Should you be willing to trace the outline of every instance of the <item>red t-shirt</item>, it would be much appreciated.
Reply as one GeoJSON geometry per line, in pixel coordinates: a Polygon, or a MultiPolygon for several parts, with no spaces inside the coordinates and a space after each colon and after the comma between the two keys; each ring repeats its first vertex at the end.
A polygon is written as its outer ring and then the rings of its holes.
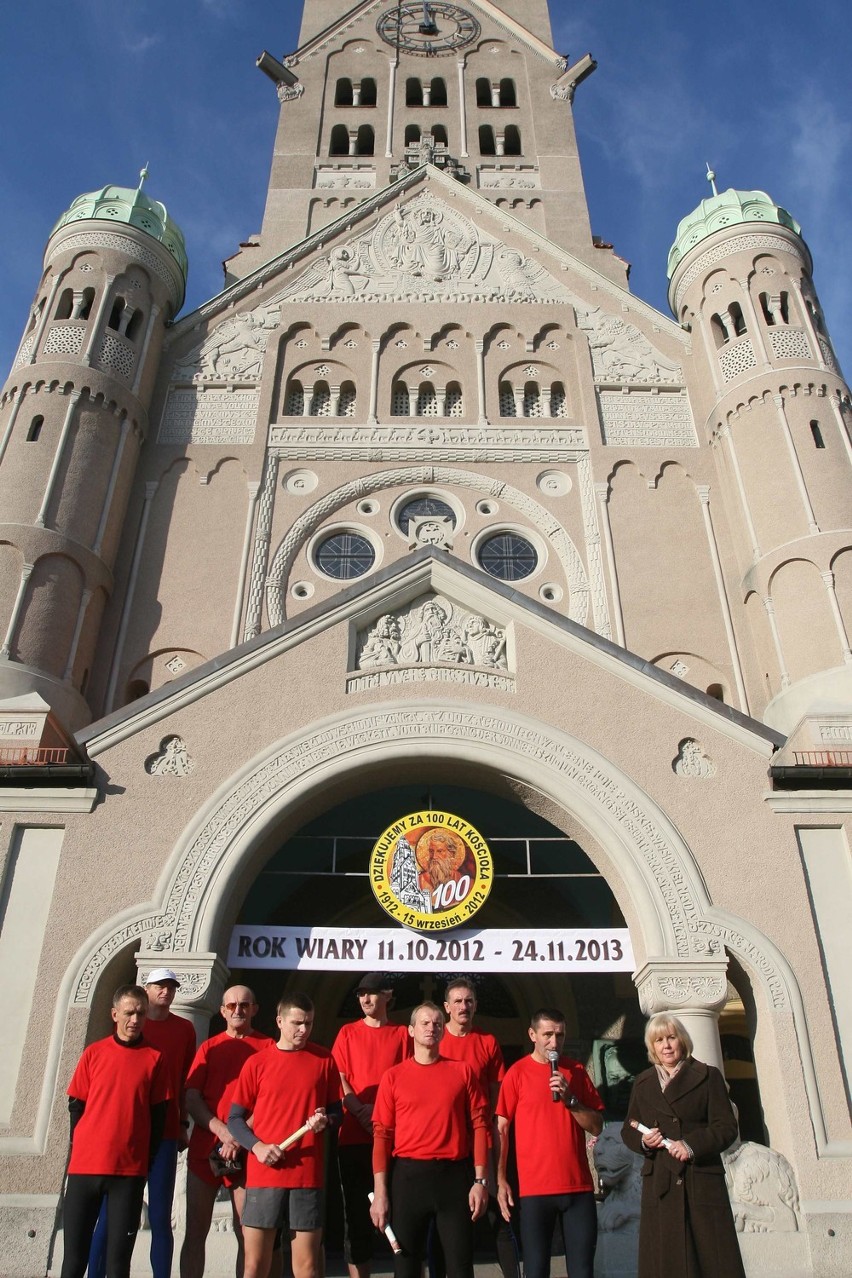
{"type": "Polygon", "coordinates": [[[191,1066],[196,1049],[195,1029],[189,1020],[170,1012],[164,1020],[158,1021],[149,1016],[144,1021],[143,1038],[162,1053],[169,1076],[171,1098],[168,1105],[163,1139],[176,1139],[180,1131],[181,1109],[186,1077],[191,1066]]]}
{"type": "MultiPolygon", "coordinates": [[[[244,1106],[252,1116],[252,1128],[259,1141],[266,1143],[280,1143],[305,1123],[306,1119],[319,1107],[327,1107],[341,1099],[339,1072],[329,1051],[309,1042],[302,1049],[285,1051],[278,1048],[256,1052],[244,1064],[232,1094],[232,1105],[244,1106]]],[[[293,1188],[321,1188],[324,1182],[323,1161],[324,1135],[309,1132],[287,1151],[283,1165],[273,1168],[262,1165],[251,1152],[247,1160],[246,1187],[293,1188]]]]}
{"type": "Polygon", "coordinates": [[[446,1030],[441,1040],[439,1049],[441,1056],[454,1060],[464,1061],[471,1066],[490,1105],[491,1087],[502,1082],[505,1074],[505,1069],[502,1051],[494,1035],[474,1028],[463,1036],[456,1036],[446,1030]]]}
{"type": "MultiPolygon", "coordinates": [[[[243,1065],[254,1054],[274,1046],[274,1039],[251,1030],[246,1036],[238,1037],[222,1032],[205,1041],[199,1048],[186,1080],[186,1089],[200,1092],[209,1110],[221,1121],[227,1122],[230,1113],[231,1097],[243,1065]]],[[[196,1123],[190,1139],[189,1159],[205,1161],[218,1141],[218,1136],[196,1123]]]]}
{"type": "MultiPolygon", "coordinates": [[[[374,1105],[379,1083],[386,1070],[411,1055],[412,1041],[406,1026],[391,1024],[372,1027],[362,1020],[344,1025],[339,1032],[332,1048],[332,1053],[339,1070],[346,1078],[359,1100],[370,1105],[374,1105]]],[[[372,1135],[353,1115],[345,1111],[339,1135],[339,1145],[372,1144],[372,1135]]]]}
{"type": "Polygon", "coordinates": [[[473,1149],[473,1134],[476,1129],[487,1129],[488,1104],[470,1065],[440,1057],[432,1064],[421,1064],[412,1057],[388,1070],[380,1081],[373,1117],[375,1136],[392,1137],[392,1154],[397,1157],[423,1160],[440,1159],[458,1160],[471,1156],[473,1149]]]}
{"type": "MultiPolygon", "coordinates": [[[[512,1065],[506,1073],[496,1107],[496,1114],[513,1122],[520,1195],[530,1196],[592,1191],[593,1184],[586,1154],[586,1134],[564,1104],[554,1104],[548,1082],[551,1071],[550,1063],[540,1063],[530,1054],[512,1065]]],[[[557,1065],[572,1092],[585,1107],[602,1111],[604,1105],[583,1066],[570,1058],[561,1057],[557,1065]]]]}
{"type": "Polygon", "coordinates": [[[71,1156],[68,1171],[73,1174],[147,1176],[149,1162],[151,1122],[151,1106],[171,1099],[169,1075],[161,1053],[142,1039],[138,1045],[124,1045],[111,1036],[89,1045],[81,1056],[67,1090],[68,1095],[85,1101],[85,1109],[74,1130],[71,1156]]]}

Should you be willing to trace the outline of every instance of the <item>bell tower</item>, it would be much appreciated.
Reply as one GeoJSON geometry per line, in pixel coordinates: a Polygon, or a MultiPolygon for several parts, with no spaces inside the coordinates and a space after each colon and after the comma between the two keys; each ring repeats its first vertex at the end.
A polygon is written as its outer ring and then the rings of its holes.
{"type": "Polygon", "coordinates": [[[0,704],[36,692],[65,729],[72,732],[92,718],[85,693],[103,611],[112,590],[112,570],[140,448],[148,429],[147,415],[165,329],[183,302],[187,265],[183,237],[163,205],[146,195],[144,170],[137,190],[110,186],[78,197],[54,227],[46,246],[43,273],[15,363],[0,397],[0,704]]]}
{"type": "Polygon", "coordinates": [[[588,54],[573,60],[554,50],[546,0],[506,0],[499,6],[452,0],[380,0],[351,7],[340,0],[317,0],[305,6],[298,50],[280,60],[264,52],[257,65],[275,83],[281,106],[262,232],[227,263],[228,283],[243,276],[419,166],[429,162],[524,221],[624,286],[625,264],[593,243],[572,114],[574,89],[597,65],[588,54]]]}
{"type": "Polygon", "coordinates": [[[847,712],[852,702],[852,557],[848,549],[852,488],[850,392],[837,365],[813,281],[811,255],[794,218],[762,191],[717,191],[712,173],[713,194],[681,222],[669,258],[669,301],[676,318],[694,333],[696,371],[701,375],[697,398],[715,456],[738,559],[738,577],[731,591],[745,615],[763,677],[764,718],[772,726],[789,733],[811,706],[847,712]]]}

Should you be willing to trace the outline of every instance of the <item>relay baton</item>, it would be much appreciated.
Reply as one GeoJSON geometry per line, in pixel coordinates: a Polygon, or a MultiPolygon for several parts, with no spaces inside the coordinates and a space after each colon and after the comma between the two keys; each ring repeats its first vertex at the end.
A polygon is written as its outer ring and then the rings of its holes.
{"type": "Polygon", "coordinates": [[[309,1124],[305,1122],[298,1130],[294,1132],[277,1146],[280,1151],[285,1151],[310,1131],[312,1130],[309,1124]]]}
{"type": "MultiPolygon", "coordinates": [[[[634,1129],[639,1131],[642,1135],[647,1134],[653,1129],[635,1120],[631,1120],[630,1124],[634,1129]]],[[[663,1137],[662,1144],[667,1150],[671,1148],[673,1142],[668,1138],[663,1137]]]]}
{"type": "MultiPolygon", "coordinates": [[[[394,1232],[390,1224],[387,1224],[384,1229],[384,1233],[392,1249],[395,1254],[402,1254],[402,1249],[394,1232]]],[[[368,1192],[368,1199],[372,1205],[374,1198],[373,1192],[368,1192]]]]}

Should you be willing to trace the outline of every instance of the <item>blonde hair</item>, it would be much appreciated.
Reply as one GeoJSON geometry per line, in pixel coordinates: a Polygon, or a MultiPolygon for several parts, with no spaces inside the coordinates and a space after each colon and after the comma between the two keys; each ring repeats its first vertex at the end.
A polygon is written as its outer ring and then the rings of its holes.
{"type": "Polygon", "coordinates": [[[693,1050],[693,1042],[687,1030],[679,1019],[668,1013],[659,1013],[650,1018],[645,1029],[644,1040],[650,1064],[657,1064],[657,1059],[653,1049],[653,1044],[655,1040],[665,1034],[674,1034],[680,1042],[685,1059],[691,1057],[693,1050]]]}

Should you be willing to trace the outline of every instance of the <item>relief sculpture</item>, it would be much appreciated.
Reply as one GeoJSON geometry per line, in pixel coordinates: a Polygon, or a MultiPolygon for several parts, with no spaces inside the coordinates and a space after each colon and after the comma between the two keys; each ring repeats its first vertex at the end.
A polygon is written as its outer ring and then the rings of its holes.
{"type": "Polygon", "coordinates": [[[357,668],[362,670],[395,665],[430,665],[441,664],[474,666],[494,670],[507,670],[506,632],[478,613],[466,613],[439,595],[411,608],[406,614],[384,614],[360,637],[357,668]]]}
{"type": "Polygon", "coordinates": [[[681,366],[661,353],[636,327],[619,317],[606,314],[599,309],[577,314],[578,326],[587,332],[593,361],[595,380],[599,382],[681,384],[684,380],[681,366]]]}
{"type": "Polygon", "coordinates": [[[215,380],[256,382],[260,379],[263,360],[271,333],[279,323],[280,314],[278,305],[270,305],[226,319],[213,330],[202,342],[175,364],[172,381],[198,381],[215,380]]]}
{"type": "Polygon", "coordinates": [[[456,209],[426,192],[386,213],[374,228],[344,245],[338,245],[317,260],[276,299],[285,303],[334,299],[385,300],[551,301],[572,304],[574,296],[540,264],[490,237],[456,209]]]}

